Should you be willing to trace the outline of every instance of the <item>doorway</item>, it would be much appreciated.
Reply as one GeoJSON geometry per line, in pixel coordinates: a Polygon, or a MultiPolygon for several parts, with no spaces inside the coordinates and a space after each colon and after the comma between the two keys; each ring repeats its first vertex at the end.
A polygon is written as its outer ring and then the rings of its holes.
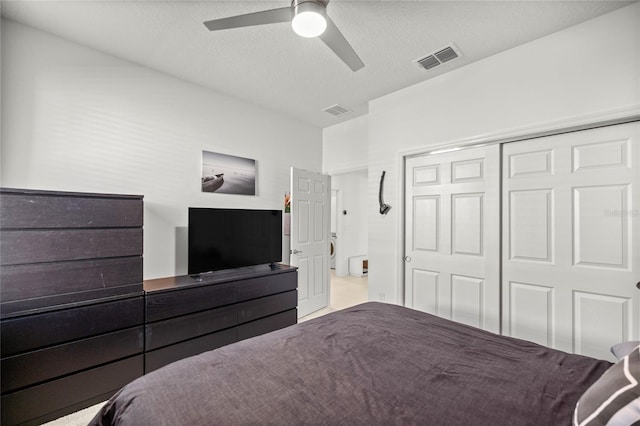
{"type": "Polygon", "coordinates": [[[330,257],[329,259],[330,269],[335,270],[336,266],[337,246],[337,240],[336,225],[338,206],[337,207],[338,190],[332,189],[331,201],[330,236],[330,247],[329,251],[330,257]]]}
{"type": "Polygon", "coordinates": [[[332,266],[330,272],[331,299],[329,308],[339,309],[368,300],[368,281],[367,276],[362,267],[358,270],[352,266],[354,259],[367,258],[368,250],[368,225],[367,199],[368,173],[366,169],[331,175],[332,186],[331,209],[331,239],[334,244],[334,257],[331,262],[332,266]]]}
{"type": "Polygon", "coordinates": [[[330,302],[328,306],[299,319],[300,323],[326,314],[332,312],[363,303],[368,302],[368,281],[366,276],[362,277],[347,276],[341,277],[336,276],[332,269],[330,277],[330,302]]]}
{"type": "Polygon", "coordinates": [[[340,277],[350,276],[350,259],[358,256],[366,258],[368,251],[367,187],[368,183],[368,174],[366,169],[350,172],[331,175],[332,186],[331,211],[335,213],[335,217],[332,216],[331,231],[335,238],[335,276],[340,277]]]}

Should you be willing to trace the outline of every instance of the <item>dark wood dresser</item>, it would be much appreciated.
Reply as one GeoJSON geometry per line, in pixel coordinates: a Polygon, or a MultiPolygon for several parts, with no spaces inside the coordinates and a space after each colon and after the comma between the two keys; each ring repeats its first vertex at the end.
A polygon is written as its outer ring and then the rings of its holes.
{"type": "Polygon", "coordinates": [[[174,361],[241,340],[279,329],[297,323],[297,268],[279,264],[273,268],[264,265],[251,268],[215,272],[196,279],[189,276],[183,276],[144,281],[144,288],[146,292],[145,329],[145,374],[174,361]]]}
{"type": "Polygon", "coordinates": [[[41,423],[102,401],[127,383],[144,373],[144,297],[142,281],[143,228],[143,201],[141,196],[129,196],[7,189],[0,189],[0,325],[1,423],[5,425],[41,423]]]}
{"type": "Polygon", "coordinates": [[[244,268],[207,274],[198,279],[183,276],[143,281],[143,196],[131,196],[9,189],[0,189],[0,335],[1,425],[40,424],[105,400],[130,381],[174,361],[241,340],[297,323],[297,268],[284,265],[244,268]]]}

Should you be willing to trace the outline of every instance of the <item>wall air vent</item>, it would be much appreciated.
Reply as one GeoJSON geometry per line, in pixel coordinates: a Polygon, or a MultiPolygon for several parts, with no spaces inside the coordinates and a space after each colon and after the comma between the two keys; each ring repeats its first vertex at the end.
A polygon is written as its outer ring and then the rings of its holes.
{"type": "Polygon", "coordinates": [[[335,116],[340,116],[348,113],[352,111],[352,110],[344,106],[337,104],[336,104],[321,110],[335,116]]]}
{"type": "Polygon", "coordinates": [[[432,69],[444,63],[452,60],[457,58],[461,56],[458,49],[451,45],[450,45],[424,57],[420,58],[415,61],[419,66],[427,70],[432,69]]]}

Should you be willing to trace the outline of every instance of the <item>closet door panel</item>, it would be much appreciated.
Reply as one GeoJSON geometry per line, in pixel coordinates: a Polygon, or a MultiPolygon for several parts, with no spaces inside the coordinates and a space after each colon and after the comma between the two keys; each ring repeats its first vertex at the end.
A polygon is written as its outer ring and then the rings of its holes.
{"type": "Polygon", "coordinates": [[[613,360],[608,347],[625,340],[640,339],[640,293],[635,285],[640,279],[640,216],[637,212],[640,204],[640,123],[631,123],[506,144],[503,148],[503,192],[502,231],[503,333],[529,339],[566,351],[613,360]]]}
{"type": "Polygon", "coordinates": [[[574,352],[586,354],[593,357],[606,359],[611,357],[608,342],[613,341],[621,342],[626,340],[629,333],[630,318],[632,301],[630,297],[618,297],[607,294],[597,294],[579,291],[575,291],[573,295],[574,316],[573,320],[574,328],[574,352]]]}
{"type": "Polygon", "coordinates": [[[553,288],[544,286],[534,285],[528,283],[514,282],[508,282],[510,299],[508,300],[510,308],[510,316],[506,319],[509,323],[508,329],[511,331],[511,336],[518,338],[535,342],[547,346],[555,346],[553,323],[554,325],[554,312],[553,307],[555,300],[553,288]]]}
{"type": "Polygon", "coordinates": [[[405,189],[406,193],[405,218],[406,229],[405,248],[405,302],[407,306],[461,322],[497,332],[500,328],[499,273],[499,147],[495,146],[473,148],[452,153],[424,156],[407,159],[405,189]]]}
{"type": "Polygon", "coordinates": [[[484,305],[483,301],[484,293],[484,279],[476,277],[469,277],[460,275],[452,274],[451,279],[452,320],[477,327],[482,327],[484,323],[484,305]]]}
{"type": "Polygon", "coordinates": [[[510,259],[525,260],[535,262],[544,262],[549,263],[553,262],[553,234],[552,199],[553,193],[552,189],[513,191],[509,194],[508,204],[510,220],[510,227],[509,232],[510,238],[509,245],[510,251],[509,255],[510,259]]]}
{"type": "Polygon", "coordinates": [[[630,216],[615,214],[615,212],[627,211],[630,185],[605,185],[573,188],[573,206],[574,236],[573,243],[574,261],[576,265],[615,268],[626,268],[629,264],[628,232],[631,219],[630,216]]]}
{"type": "Polygon", "coordinates": [[[452,229],[452,250],[454,254],[472,255],[479,256],[483,256],[483,193],[478,194],[458,194],[452,195],[451,221],[452,229]]]}
{"type": "Polygon", "coordinates": [[[438,300],[439,300],[438,292],[439,286],[439,273],[434,271],[423,270],[415,268],[412,271],[411,284],[411,288],[408,289],[407,293],[410,294],[413,308],[419,310],[435,315],[444,315],[439,312],[438,300]]]}
{"type": "Polygon", "coordinates": [[[416,197],[413,205],[414,213],[414,217],[419,217],[424,219],[414,224],[413,245],[413,250],[437,252],[439,248],[439,240],[438,236],[439,232],[439,206],[440,202],[439,195],[416,197]]]}

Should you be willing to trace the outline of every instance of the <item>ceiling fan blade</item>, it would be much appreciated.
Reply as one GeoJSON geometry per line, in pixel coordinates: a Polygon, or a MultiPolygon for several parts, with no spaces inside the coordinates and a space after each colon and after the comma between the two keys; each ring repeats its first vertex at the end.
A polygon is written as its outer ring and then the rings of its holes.
{"type": "Polygon", "coordinates": [[[273,9],[257,12],[224,18],[204,22],[204,25],[211,31],[259,25],[287,22],[291,21],[292,17],[292,11],[291,7],[284,7],[282,8],[273,9]]]}
{"type": "Polygon", "coordinates": [[[354,72],[364,67],[364,64],[360,58],[340,31],[330,18],[327,15],[327,27],[324,33],[318,37],[354,72]]]}

